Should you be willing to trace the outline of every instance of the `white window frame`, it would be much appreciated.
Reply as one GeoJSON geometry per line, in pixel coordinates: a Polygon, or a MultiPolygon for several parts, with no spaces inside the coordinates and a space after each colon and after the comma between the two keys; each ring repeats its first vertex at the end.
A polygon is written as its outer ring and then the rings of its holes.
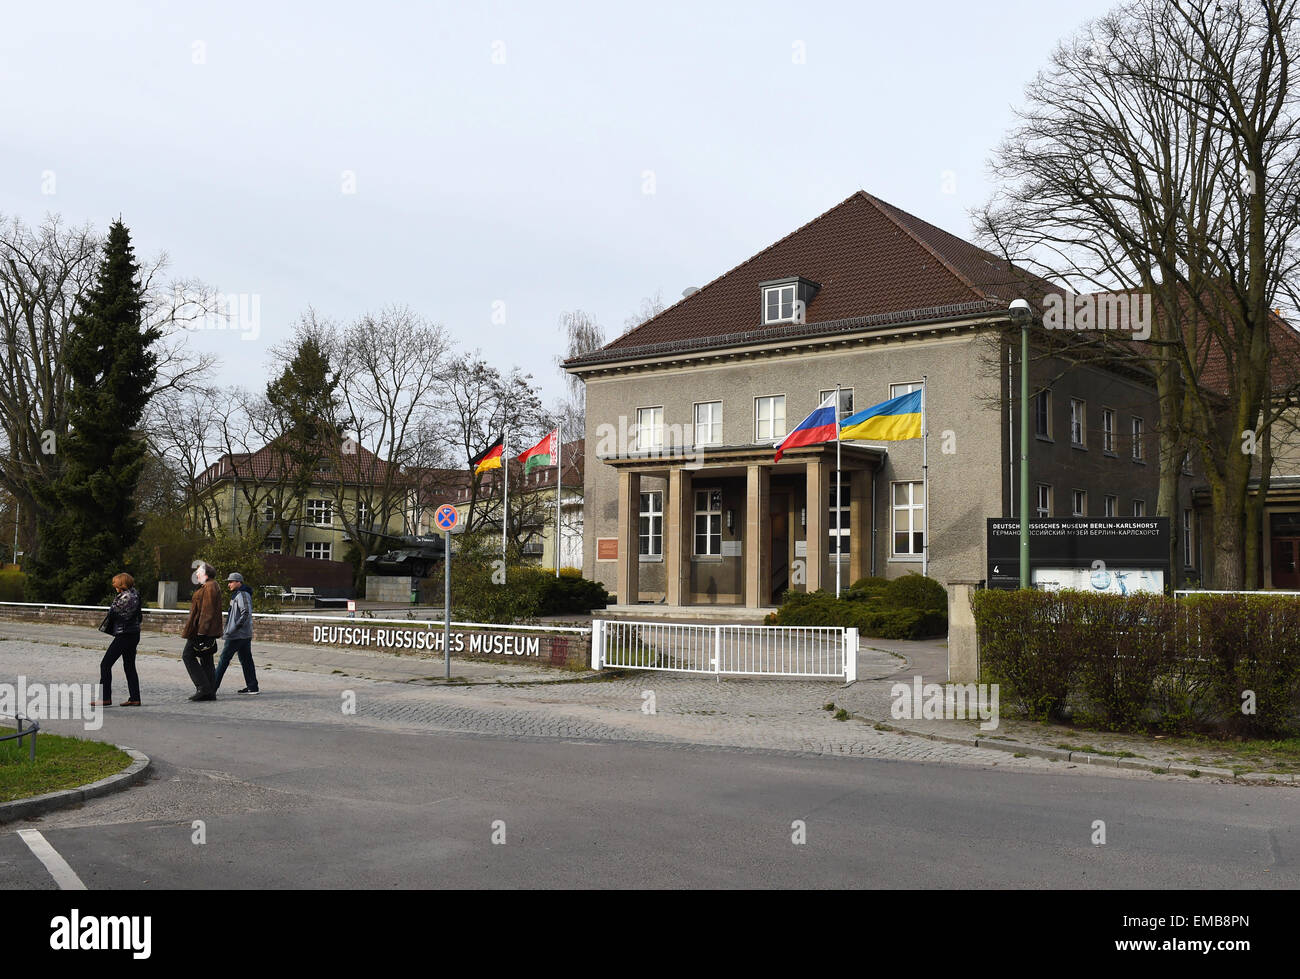
{"type": "Polygon", "coordinates": [[[1087,517],[1087,490],[1072,489],[1072,516],[1077,517],[1087,517]]]}
{"type": "Polygon", "coordinates": [[[897,481],[890,483],[891,522],[891,535],[890,540],[891,554],[896,557],[920,557],[924,555],[925,539],[925,490],[923,481],[897,481]],[[899,533],[907,533],[908,550],[900,552],[897,548],[899,533]],[[908,487],[907,500],[903,503],[899,504],[897,489],[900,485],[908,487]],[[900,530],[900,514],[906,514],[908,524],[906,530],[900,530]],[[921,537],[919,549],[917,545],[917,535],[921,537]]]}
{"type": "MultiPolygon", "coordinates": [[[[853,414],[853,387],[841,387],[838,408],[838,422],[853,414]]],[[[827,389],[819,392],[819,405],[834,394],[835,389],[827,389]]]]}
{"type": "Polygon", "coordinates": [[[720,401],[696,402],[693,409],[694,425],[694,444],[697,446],[722,445],[722,402],[720,401]],[[701,409],[708,409],[706,419],[701,420],[701,409]],[[706,437],[700,437],[703,428],[706,437]]]}
{"type": "Polygon", "coordinates": [[[1141,499],[1134,499],[1133,504],[1133,516],[1141,518],[1146,516],[1145,500],[1141,499]]]}
{"type": "Polygon", "coordinates": [[[1143,436],[1144,438],[1144,421],[1142,417],[1138,416],[1132,416],[1131,422],[1132,440],[1132,460],[1139,462],[1144,461],[1143,436]]]}
{"type": "Polygon", "coordinates": [[[1116,413],[1114,409],[1108,408],[1102,408],[1103,453],[1115,455],[1115,427],[1116,413]]]}
{"type": "Polygon", "coordinates": [[[280,537],[267,538],[264,544],[264,553],[277,555],[282,554],[283,550],[280,537]]]}
{"type": "Polygon", "coordinates": [[[1086,424],[1086,400],[1071,397],[1070,402],[1071,415],[1070,422],[1070,430],[1071,446],[1076,447],[1086,448],[1087,429],[1086,424]]]}
{"type": "Polygon", "coordinates": [[[638,525],[638,553],[640,560],[647,561],[663,560],[663,491],[650,491],[640,493],[638,525]]]}
{"type": "Polygon", "coordinates": [[[697,557],[721,557],[722,522],[723,511],[720,487],[707,487],[694,489],[694,510],[692,528],[693,555],[697,557]],[[701,537],[705,537],[705,547],[704,551],[699,550],[701,537]],[[701,517],[705,518],[704,524],[705,532],[700,534],[701,517]]]}
{"type": "Polygon", "coordinates": [[[827,489],[827,512],[828,554],[833,555],[850,553],[852,524],[851,513],[851,477],[849,472],[841,472],[839,486],[840,490],[839,507],[841,514],[839,539],[837,543],[835,485],[829,485],[827,489]]]}
{"type": "Polygon", "coordinates": [[[333,500],[315,498],[306,500],[306,514],[308,522],[317,527],[333,527],[333,500]]]}
{"type": "Polygon", "coordinates": [[[778,441],[786,436],[786,394],[759,396],[755,398],[755,441],[759,443],[778,441]],[[778,401],[780,406],[780,432],[777,431],[776,408],[778,401]],[[764,419],[762,410],[765,403],[769,406],[769,417],[764,419]],[[767,422],[769,434],[763,434],[763,424],[767,422]]]}
{"type": "Polygon", "coordinates": [[[359,529],[369,530],[374,520],[374,515],[370,506],[363,500],[358,500],[356,508],[356,523],[359,529]]]}
{"type": "Polygon", "coordinates": [[[889,387],[889,401],[902,395],[922,390],[923,386],[923,382],[919,381],[911,382],[891,383],[889,387]]]}
{"type": "Polygon", "coordinates": [[[784,284],[764,287],[762,299],[763,307],[763,324],[771,324],[795,322],[798,305],[798,283],[788,283],[784,284]],[[777,293],[776,316],[771,316],[769,298],[773,293],[777,293]],[[782,315],[788,305],[789,310],[788,314],[782,315]],[[788,301],[785,296],[788,291],[789,295],[788,301]]]}
{"type": "Polygon", "coordinates": [[[1183,537],[1184,569],[1194,568],[1193,559],[1193,545],[1194,541],[1193,528],[1193,510],[1189,508],[1183,508],[1183,537]]]}
{"type": "Polygon", "coordinates": [[[1038,518],[1049,518],[1052,514],[1052,488],[1051,484],[1037,483],[1035,487],[1035,513],[1038,518]]]}
{"type": "Polygon", "coordinates": [[[663,449],[664,425],[664,409],[662,405],[637,408],[636,447],[636,451],[658,451],[663,449]],[[649,420],[649,425],[643,420],[648,416],[649,420]],[[648,430],[649,438],[645,437],[648,430]]]}
{"type": "Polygon", "coordinates": [[[332,560],[332,542],[310,541],[304,544],[304,556],[308,558],[320,560],[332,560]],[[314,549],[318,553],[312,553],[314,549]],[[323,555],[320,553],[323,549],[323,555]]]}
{"type": "Polygon", "coordinates": [[[1104,516],[1112,518],[1118,516],[1118,497],[1114,495],[1107,495],[1105,498],[1105,509],[1104,516]]]}

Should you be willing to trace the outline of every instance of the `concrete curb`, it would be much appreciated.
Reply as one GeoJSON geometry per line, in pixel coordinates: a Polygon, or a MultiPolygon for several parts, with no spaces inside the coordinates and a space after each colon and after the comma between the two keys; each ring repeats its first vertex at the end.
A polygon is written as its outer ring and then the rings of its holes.
{"type": "Polygon", "coordinates": [[[134,760],[125,770],[100,780],[81,787],[54,792],[31,798],[0,804],[0,824],[34,818],[56,810],[78,806],[89,800],[120,791],[143,782],[147,777],[152,763],[149,757],[133,748],[117,746],[134,760]]]}
{"type": "Polygon", "coordinates": [[[934,741],[995,750],[1028,756],[1088,765],[1128,769],[1163,774],[1176,774],[1194,777],[1204,776],[1259,783],[1300,784],[1300,778],[1293,774],[1252,772],[1239,775],[1228,769],[1194,766],[1176,763],[1161,765],[1146,759],[1115,757],[1057,748],[1046,748],[999,739],[986,739],[944,735],[905,728],[850,712],[851,717],[873,725],[878,729],[934,741]]]}

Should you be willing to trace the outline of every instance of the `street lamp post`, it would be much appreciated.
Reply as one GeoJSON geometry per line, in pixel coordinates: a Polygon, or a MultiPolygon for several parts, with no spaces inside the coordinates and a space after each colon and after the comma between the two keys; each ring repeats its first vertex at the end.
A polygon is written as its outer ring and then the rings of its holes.
{"type": "Polygon", "coordinates": [[[1012,320],[1020,324],[1021,336],[1020,402],[1020,448],[1019,555],[1020,589],[1030,588],[1029,507],[1029,480],[1028,457],[1029,418],[1029,331],[1032,321],[1032,309],[1025,299],[1016,299],[1011,304],[1009,310],[1012,320]]]}

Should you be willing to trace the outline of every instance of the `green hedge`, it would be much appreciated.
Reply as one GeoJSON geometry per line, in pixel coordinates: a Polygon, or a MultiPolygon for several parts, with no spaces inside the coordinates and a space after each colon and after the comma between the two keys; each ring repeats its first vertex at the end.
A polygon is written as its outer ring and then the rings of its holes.
{"type": "Polygon", "coordinates": [[[1199,595],[1180,600],[1152,594],[1119,596],[1070,591],[984,591],[975,594],[973,604],[980,645],[982,681],[1000,683],[1002,702],[1035,719],[1064,718],[1115,730],[1153,728],[1171,731],[1218,729],[1254,736],[1280,735],[1300,729],[1300,602],[1284,596],[1199,595]],[[1247,690],[1254,699],[1254,713],[1243,712],[1247,690]]]}
{"type": "Polygon", "coordinates": [[[859,629],[865,637],[896,639],[915,639],[946,635],[947,628],[946,592],[936,580],[910,575],[900,579],[864,578],[856,582],[837,600],[832,593],[822,590],[811,592],[787,592],[780,610],[767,618],[769,624],[787,626],[834,626],[859,629]],[[935,590],[943,603],[936,608],[935,590]],[[925,602],[917,607],[905,603],[913,601],[925,602]]]}
{"type": "Polygon", "coordinates": [[[9,602],[25,602],[26,574],[20,571],[7,570],[0,572],[0,601],[9,602]]]}

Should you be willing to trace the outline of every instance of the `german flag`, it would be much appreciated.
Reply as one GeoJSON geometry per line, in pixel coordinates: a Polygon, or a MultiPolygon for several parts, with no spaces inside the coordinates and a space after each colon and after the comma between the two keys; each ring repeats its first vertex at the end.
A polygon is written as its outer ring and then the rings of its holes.
{"type": "Polygon", "coordinates": [[[474,468],[474,473],[476,477],[485,471],[502,467],[503,439],[498,439],[494,444],[470,460],[468,464],[474,468]]]}

